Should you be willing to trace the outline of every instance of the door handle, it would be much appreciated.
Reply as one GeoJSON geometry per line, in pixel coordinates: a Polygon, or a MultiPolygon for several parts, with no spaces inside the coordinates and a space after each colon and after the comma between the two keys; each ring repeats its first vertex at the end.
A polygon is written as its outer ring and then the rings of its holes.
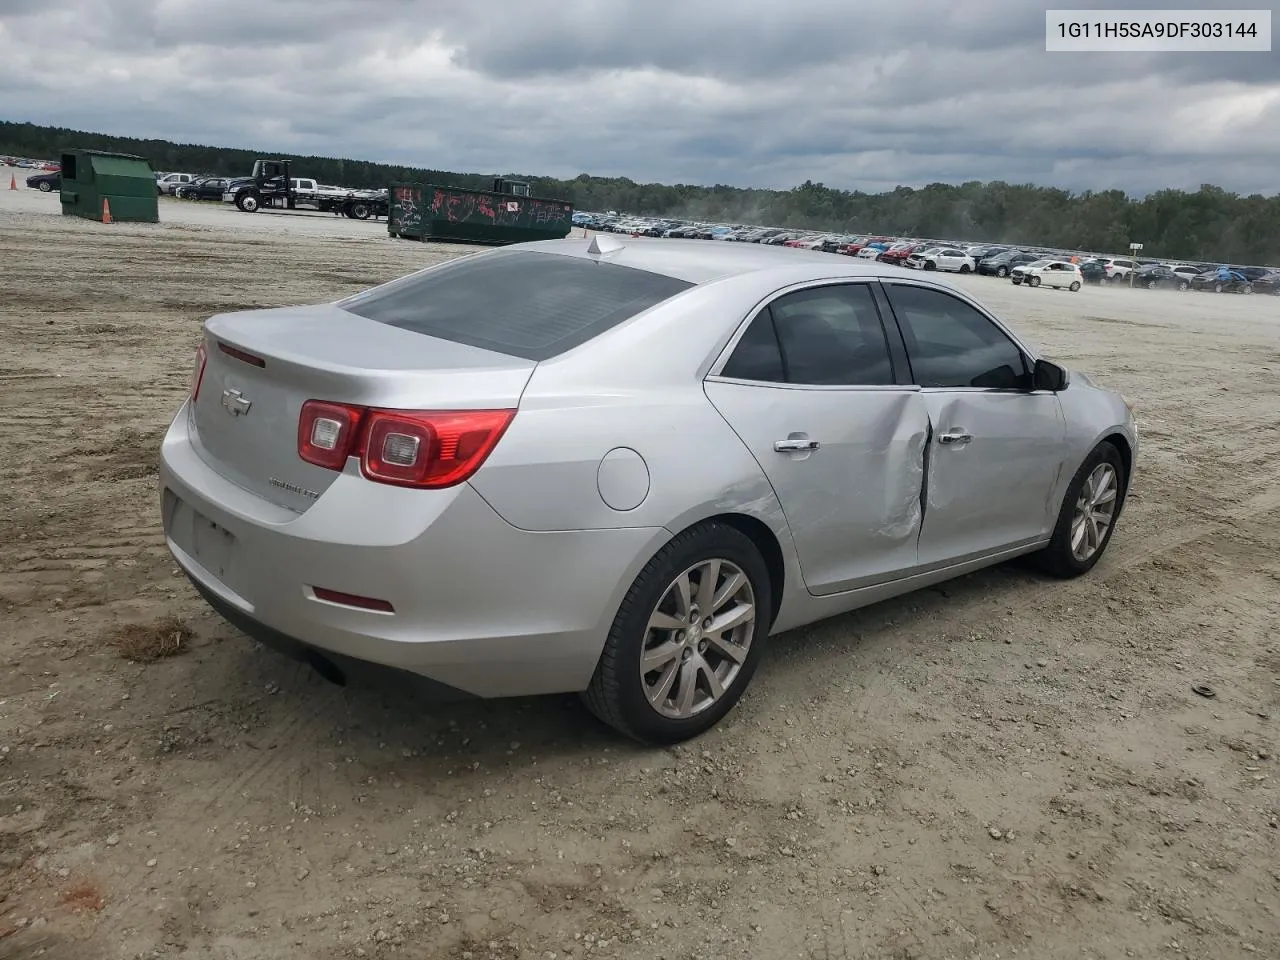
{"type": "Polygon", "coordinates": [[[958,431],[951,432],[939,435],[938,440],[940,443],[950,445],[961,445],[969,443],[974,437],[970,434],[958,431]]]}
{"type": "Polygon", "coordinates": [[[820,442],[815,440],[800,438],[789,438],[785,440],[776,441],[773,446],[775,452],[800,452],[820,449],[820,442]]]}

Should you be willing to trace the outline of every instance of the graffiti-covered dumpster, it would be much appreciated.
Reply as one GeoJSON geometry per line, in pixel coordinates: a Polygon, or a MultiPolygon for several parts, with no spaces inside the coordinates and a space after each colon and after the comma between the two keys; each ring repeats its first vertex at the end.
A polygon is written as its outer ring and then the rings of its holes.
{"type": "Polygon", "coordinates": [[[426,240],[446,240],[490,244],[508,244],[567,237],[572,225],[573,205],[567,201],[530,197],[526,184],[498,179],[491,191],[425,184],[393,184],[389,189],[390,204],[388,228],[390,236],[426,240]]]}

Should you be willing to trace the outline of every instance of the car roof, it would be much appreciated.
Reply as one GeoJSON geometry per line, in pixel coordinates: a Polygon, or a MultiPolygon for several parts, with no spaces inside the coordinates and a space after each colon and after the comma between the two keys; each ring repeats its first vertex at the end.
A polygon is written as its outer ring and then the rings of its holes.
{"type": "Polygon", "coordinates": [[[592,238],[571,238],[517,244],[506,249],[523,249],[585,259],[598,257],[606,262],[664,275],[696,285],[734,276],[789,267],[812,266],[819,276],[834,273],[849,277],[868,277],[902,275],[905,271],[880,265],[872,266],[841,255],[773,245],[728,243],[721,241],[619,237],[604,235],[622,246],[599,255],[588,253],[592,238]]]}

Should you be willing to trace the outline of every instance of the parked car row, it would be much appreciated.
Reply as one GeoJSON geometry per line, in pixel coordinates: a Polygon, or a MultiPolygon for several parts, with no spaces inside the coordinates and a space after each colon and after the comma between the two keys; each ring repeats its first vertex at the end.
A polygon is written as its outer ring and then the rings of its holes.
{"type": "Polygon", "coordinates": [[[597,231],[645,236],[746,242],[822,251],[916,269],[992,276],[1019,284],[1078,290],[1087,285],[1122,284],[1144,289],[1203,290],[1219,292],[1280,294],[1280,270],[1274,267],[1223,265],[1100,255],[1094,252],[996,244],[978,244],[926,238],[906,238],[878,235],[856,236],[734,224],[716,224],[669,219],[628,217],[612,212],[602,214],[579,211],[574,213],[574,225],[597,231]]]}
{"type": "Polygon", "coordinates": [[[60,170],[60,163],[56,161],[41,160],[8,156],[0,156],[0,166],[6,166],[14,168],[39,170],[49,172],[55,172],[60,170]]]}

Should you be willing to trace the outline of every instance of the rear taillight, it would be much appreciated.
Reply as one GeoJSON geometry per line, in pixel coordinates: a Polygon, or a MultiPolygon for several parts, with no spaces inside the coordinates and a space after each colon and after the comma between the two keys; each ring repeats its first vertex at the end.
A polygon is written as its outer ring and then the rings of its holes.
{"type": "Polygon", "coordinates": [[[516,414],[514,410],[414,411],[408,410],[371,409],[311,400],[304,404],[299,424],[298,453],[304,461],[330,469],[341,470],[350,456],[359,456],[364,477],[378,482],[416,488],[443,488],[458,484],[473,475],[489,455],[516,414]]]}
{"type": "Polygon", "coordinates": [[[348,405],[309,400],[303,405],[299,421],[298,440],[298,455],[306,462],[332,470],[342,470],[348,458],[354,450],[364,412],[363,408],[348,405]]]}
{"type": "Polygon", "coordinates": [[[206,365],[207,353],[204,342],[201,342],[197,347],[192,376],[190,395],[193,402],[197,399],[206,365]]]}

